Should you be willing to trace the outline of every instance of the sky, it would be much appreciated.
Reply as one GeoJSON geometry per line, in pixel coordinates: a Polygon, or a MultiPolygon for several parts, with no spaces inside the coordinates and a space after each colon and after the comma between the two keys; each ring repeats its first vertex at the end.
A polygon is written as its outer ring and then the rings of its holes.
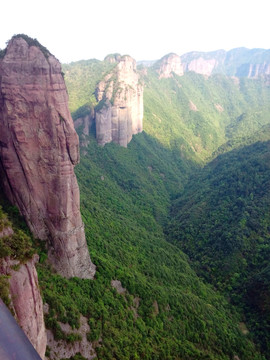
{"type": "Polygon", "coordinates": [[[0,49],[5,47],[8,40],[15,34],[23,33],[37,40],[43,45],[63,63],[94,58],[101,60],[110,53],[128,54],[137,60],[156,60],[171,52],[181,55],[190,51],[211,51],[221,49],[229,50],[236,47],[259,48],[270,49],[268,0],[169,0],[32,0],[9,0],[1,2],[0,38],[0,49]]]}

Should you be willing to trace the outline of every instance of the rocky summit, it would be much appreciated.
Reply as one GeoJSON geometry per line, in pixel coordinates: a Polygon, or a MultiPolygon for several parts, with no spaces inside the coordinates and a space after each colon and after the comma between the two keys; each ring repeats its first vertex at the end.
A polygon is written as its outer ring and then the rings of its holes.
{"type": "Polygon", "coordinates": [[[81,217],[80,210],[79,190],[73,167],[79,162],[78,139],[68,107],[68,97],[59,61],[44,48],[25,36],[14,36],[9,43],[4,55],[0,61],[0,169],[6,194],[11,202],[17,206],[25,218],[35,237],[47,241],[49,260],[57,271],[65,277],[72,277],[93,278],[95,271],[95,266],[91,262],[85,238],[84,227],[81,217]]]}
{"type": "Polygon", "coordinates": [[[157,69],[158,74],[159,72],[159,78],[168,78],[172,77],[174,72],[177,76],[181,76],[184,74],[183,67],[180,56],[172,53],[165,56],[160,60],[156,63],[157,69]]]}

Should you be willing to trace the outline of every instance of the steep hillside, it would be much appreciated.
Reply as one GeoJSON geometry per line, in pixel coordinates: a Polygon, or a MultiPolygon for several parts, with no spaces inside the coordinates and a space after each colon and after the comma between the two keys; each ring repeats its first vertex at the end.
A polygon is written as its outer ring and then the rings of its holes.
{"type": "MultiPolygon", "coordinates": [[[[268,325],[269,289],[267,260],[269,233],[269,204],[268,183],[269,143],[256,145],[221,156],[200,171],[204,164],[218,154],[253,142],[263,134],[266,141],[269,136],[270,89],[264,80],[234,79],[221,75],[207,77],[191,72],[183,75],[180,58],[172,53],[151,67],[141,68],[139,77],[132,59],[115,54],[108,56],[104,61],[88,60],[63,66],[70,99],[70,106],[81,142],[81,161],[75,170],[80,190],[80,203],[87,244],[96,267],[96,276],[76,277],[77,264],[69,265],[65,272],[56,273],[50,261],[50,247],[46,248],[43,243],[33,239],[15,207],[10,205],[3,197],[0,213],[0,247],[2,258],[1,295],[9,303],[12,281],[7,279],[7,275],[18,276],[20,269],[29,266],[34,252],[38,252],[40,260],[37,265],[39,285],[43,300],[48,342],[46,356],[48,360],[79,359],[113,359],[266,360],[254,340],[262,344],[262,350],[268,355],[267,335],[268,325]],[[144,132],[135,135],[125,148],[112,143],[98,146],[92,115],[102,108],[103,95],[118,82],[115,72],[121,59],[131,65],[136,84],[145,84],[145,105],[144,132]],[[200,210],[196,209],[194,214],[189,213],[193,207],[199,206],[205,198],[207,202],[203,212],[205,224],[214,216],[215,224],[220,226],[222,232],[206,226],[205,237],[199,243],[200,247],[206,244],[207,250],[204,254],[194,238],[188,237],[192,246],[182,249],[191,255],[191,261],[180,247],[182,237],[201,222],[194,217],[200,210]],[[226,166],[233,176],[223,185],[227,203],[235,204],[224,212],[229,221],[223,229],[223,213],[217,216],[219,203],[208,194],[207,187],[208,182],[219,185],[226,176],[226,166]],[[214,248],[219,255],[213,258],[208,241],[213,243],[223,236],[228,239],[229,249],[220,241],[214,248]],[[169,220],[171,203],[176,198],[173,222],[167,235],[163,232],[169,220]],[[18,259],[22,262],[5,266],[7,256],[18,259]],[[220,160],[220,178],[210,171],[220,160]],[[202,252],[207,272],[196,263],[202,252]],[[230,164],[237,163],[235,156],[243,168],[230,170],[230,164]],[[244,322],[243,313],[247,316],[248,328],[252,330],[248,335],[244,322]],[[193,225],[185,218],[181,221],[183,214],[190,215],[193,225]],[[192,203],[196,191],[203,196],[192,203]],[[179,222],[187,229],[182,234],[179,222]],[[103,91],[102,97],[98,95],[97,87],[103,91]],[[181,209],[186,200],[185,214],[181,209]],[[204,275],[203,281],[195,271],[204,275]],[[244,231],[238,234],[238,227],[244,231]]],[[[42,195],[50,211],[37,217],[44,220],[44,233],[50,221],[64,225],[78,224],[68,218],[74,208],[81,224],[78,190],[75,181],[70,183],[68,175],[74,178],[73,166],[78,160],[78,143],[67,107],[67,98],[60,65],[52,55],[27,37],[14,38],[16,56],[10,67],[11,50],[1,53],[1,120],[5,126],[0,143],[1,167],[6,178],[10,170],[7,150],[9,144],[26,157],[32,155],[40,166],[33,176],[26,177],[28,188],[35,189],[32,179],[41,179],[41,183],[35,192],[42,195]],[[28,145],[40,138],[42,152],[28,145]],[[43,67],[32,72],[31,63],[37,61],[43,67]],[[54,142],[58,144],[59,154],[50,153],[54,142]],[[63,188],[71,196],[61,197],[63,188]],[[19,81],[16,76],[22,69],[27,71],[22,73],[19,81]],[[49,101],[56,90],[59,97],[49,101]],[[62,185],[48,188],[47,184],[57,185],[59,180],[62,185]],[[55,169],[56,160],[60,160],[60,168],[55,169]],[[49,111],[41,107],[50,103],[49,111]],[[59,177],[53,178],[53,174],[61,174],[64,178],[59,177]],[[21,90],[17,94],[12,84],[21,90]],[[43,92],[34,93],[39,86],[43,92]],[[48,114],[57,120],[55,125],[48,114]],[[52,167],[41,166],[42,161],[52,167]],[[3,134],[12,141],[7,143],[3,134]],[[54,77],[58,82],[50,84],[54,77]],[[42,101],[34,103],[40,97],[42,101]]],[[[20,177],[32,173],[36,163],[29,161],[7,184],[20,183],[20,177]]],[[[68,229],[68,239],[73,237],[75,227],[68,229]]],[[[33,277],[31,284],[37,284],[37,279],[33,277]]],[[[128,94],[129,82],[124,90],[128,94]]],[[[39,314],[44,313],[31,306],[39,314]]],[[[15,283],[27,284],[24,280],[15,283]]],[[[17,186],[19,194],[22,187],[17,186]]]]}
{"type": "Polygon", "coordinates": [[[50,310],[46,318],[46,323],[55,333],[58,338],[62,336],[56,321],[68,322],[75,327],[79,326],[80,313],[87,317],[91,329],[88,337],[92,341],[99,359],[181,359],[231,359],[235,356],[247,359],[261,358],[250,341],[239,329],[240,318],[235,314],[226,300],[199,279],[189,265],[186,256],[173,245],[168,244],[164,236],[162,226],[166,219],[171,194],[183,184],[190,168],[182,159],[182,165],[177,168],[172,161],[171,152],[164,148],[154,139],[149,138],[146,134],[138,134],[126,149],[110,143],[103,148],[97,146],[94,138],[90,137],[87,152],[77,169],[77,175],[81,191],[82,214],[86,227],[86,236],[92,251],[93,260],[97,266],[96,277],[94,281],[76,279],[66,280],[49,272],[44,265],[39,267],[39,277],[45,300],[49,305],[50,310]]]}
{"type": "Polygon", "coordinates": [[[90,60],[84,60],[68,64],[63,64],[62,67],[64,74],[66,86],[67,86],[69,95],[69,107],[74,119],[76,115],[75,111],[86,104],[92,105],[97,103],[94,94],[97,83],[111,70],[117,65],[109,61],[102,61],[94,59],[90,60]]]}
{"type": "MultiPolygon", "coordinates": [[[[164,147],[173,151],[180,152],[181,156],[196,162],[203,163],[211,158],[216,152],[221,153],[228,141],[230,149],[250,142],[249,138],[256,132],[266,133],[262,129],[269,124],[270,102],[270,87],[264,79],[231,78],[220,74],[208,77],[191,72],[182,75],[178,56],[174,54],[169,54],[148,68],[139,67],[141,79],[144,84],[144,131],[152,137],[158,139],[164,147]]],[[[73,111],[73,119],[82,118],[90,113],[96,104],[93,98],[98,81],[104,77],[107,69],[116,65],[107,60],[102,62],[91,60],[82,64],[80,62],[64,66],[66,72],[65,77],[70,98],[70,107],[73,111]],[[80,101],[74,101],[80,84],[80,101]]],[[[95,125],[93,124],[92,130],[95,134],[95,125]]]]}
{"type": "Polygon", "coordinates": [[[254,334],[269,358],[270,354],[269,341],[270,316],[269,301],[270,292],[269,281],[269,262],[270,198],[270,141],[261,142],[232,151],[217,158],[194,176],[187,185],[182,195],[175,202],[172,212],[173,221],[168,231],[171,242],[178,245],[191,259],[193,265],[206,280],[211,282],[229,296],[238,307],[242,308],[248,322],[248,327],[254,334]]]}
{"type": "MultiPolygon", "coordinates": [[[[3,301],[9,308],[20,326],[23,330],[43,360],[47,341],[43,313],[43,304],[38,283],[37,273],[35,267],[38,260],[36,243],[34,244],[32,236],[23,219],[20,215],[16,207],[10,205],[3,193],[3,190],[0,183],[0,296],[3,301]]],[[[21,350],[23,354],[28,351],[27,347],[21,350]]],[[[14,336],[22,337],[16,332],[14,336]]],[[[10,329],[8,323],[6,328],[10,329]]],[[[4,331],[2,323],[2,329],[0,330],[4,331]]],[[[1,308],[1,312],[5,309],[1,308]]],[[[11,337],[9,333],[6,334],[11,337]]]]}
{"type": "Polygon", "coordinates": [[[10,202],[19,208],[34,236],[46,242],[50,261],[58,272],[67,277],[73,276],[94,278],[95,267],[91,262],[86,243],[84,229],[80,212],[79,190],[73,167],[79,162],[79,141],[68,107],[68,96],[59,61],[35,41],[25,35],[16,35],[8,43],[4,57],[0,61],[0,172],[2,185],[10,202]]]}
{"type": "Polygon", "coordinates": [[[144,77],[145,84],[144,99],[145,114],[144,119],[144,132],[156,138],[166,147],[170,149],[176,149],[180,152],[182,157],[188,158],[201,163],[210,159],[216,151],[222,151],[222,147],[229,141],[231,148],[248,142],[248,138],[258,131],[262,133],[263,127],[270,124],[270,89],[265,80],[234,79],[219,74],[206,78],[202,75],[191,72],[180,77],[175,75],[168,79],[160,79],[155,68],[147,69],[147,73],[144,77]]]}
{"type": "MultiPolygon", "coordinates": [[[[99,269],[102,265],[102,274],[107,280],[109,292],[111,280],[120,280],[122,285],[135,301],[139,298],[144,310],[142,317],[148,332],[160,337],[160,329],[156,322],[150,324],[147,316],[157,308],[162,319],[163,329],[162,337],[170,350],[166,351],[151,340],[145,348],[150,359],[154,356],[153,348],[157,349],[156,358],[170,354],[172,358],[182,353],[185,358],[202,358],[204,355],[179,347],[174,354],[175,345],[174,340],[168,346],[166,316],[160,305],[168,295],[173,298],[172,285],[177,296],[176,302],[177,308],[174,318],[180,320],[178,310],[186,306],[183,298],[179,304],[177,299],[186,286],[174,281],[173,272],[186,278],[185,271],[177,269],[182,255],[175,250],[179,246],[179,239],[187,233],[177,223],[182,216],[185,220],[185,212],[181,211],[181,202],[177,203],[173,214],[175,220],[169,230],[169,235],[173,248],[164,243],[163,228],[169,217],[168,210],[172,199],[182,194],[184,200],[193,201],[193,191],[199,191],[204,182],[197,167],[203,165],[220,154],[252,144],[259,140],[267,141],[270,137],[269,127],[270,119],[270,90],[267,82],[263,79],[232,78],[219,74],[208,77],[192,72],[176,75],[173,69],[179,69],[179,59],[172,53],[151,67],[140,67],[140,74],[145,86],[144,93],[144,132],[134,138],[125,150],[113,145],[106,145],[103,149],[98,147],[94,138],[95,130],[88,136],[82,134],[84,127],[82,123],[77,129],[83,138],[83,155],[81,165],[77,168],[82,200],[82,211],[86,224],[86,231],[88,242],[91,238],[91,248],[97,246],[94,256],[99,269]],[[164,251],[168,256],[167,261],[163,260],[164,251]],[[152,257],[151,252],[160,255],[152,257]],[[165,261],[167,269],[163,273],[165,261]]],[[[199,274],[219,288],[226,296],[230,295],[240,316],[238,320],[243,335],[248,333],[244,323],[247,315],[249,330],[261,345],[264,352],[268,355],[267,340],[268,324],[259,317],[260,312],[248,310],[251,302],[239,295],[243,288],[252,297],[251,287],[237,288],[237,279],[241,279],[242,254],[237,253],[228,258],[228,264],[232,264],[232,274],[227,274],[227,262],[219,263],[219,257],[211,257],[212,245],[205,248],[205,268],[193,262],[196,256],[200,256],[201,249],[194,238],[188,246],[181,248],[191,256],[192,266],[199,274]],[[215,268],[220,269],[220,278],[216,274],[207,275],[212,260],[216,261],[215,268]],[[237,291],[230,292],[236,285],[237,291]],[[255,327],[254,322],[258,322],[259,326],[255,327]]],[[[257,267],[249,257],[250,264],[256,269],[254,273],[259,278],[262,285],[257,289],[266,289],[263,293],[268,298],[267,282],[263,275],[267,269],[257,267]]],[[[112,349],[104,332],[104,342],[99,356],[111,356],[112,349]]],[[[206,204],[212,204],[205,194],[195,202],[187,202],[187,210],[191,209],[206,198],[206,204]]],[[[255,144],[243,152],[243,159],[250,153],[256,158],[258,154],[255,144]]],[[[201,225],[191,214],[184,227],[201,225]]],[[[114,322],[106,325],[111,328],[111,333],[117,333],[114,322]]],[[[207,354],[216,359],[219,355],[211,353],[213,349],[213,343],[207,354]]],[[[196,332],[196,326],[190,318],[187,324],[196,332]]],[[[198,340],[205,352],[205,345],[200,333],[198,340]]],[[[128,350],[130,335],[128,335],[125,343],[128,350]]],[[[206,212],[205,223],[212,217],[206,212]]],[[[208,232],[213,231],[213,243],[217,238],[213,229],[208,232]]],[[[242,226],[245,232],[247,222],[243,222],[242,226]]],[[[169,331],[176,331],[172,323],[169,331]]],[[[204,175],[207,170],[210,166],[202,170],[204,175]]],[[[240,181],[245,186],[244,176],[240,181]]],[[[123,291],[121,287],[118,282],[118,290],[123,291]]],[[[224,235],[229,230],[222,229],[224,235]]],[[[209,288],[204,295],[209,296],[209,288]]],[[[265,307],[267,302],[260,300],[265,307]]],[[[228,193],[232,190],[228,184],[228,193]]],[[[208,242],[208,233],[204,236],[208,242]]],[[[138,350],[139,358],[143,354],[138,350]]],[[[72,85],[68,91],[73,91],[72,85]]],[[[228,326],[224,324],[223,331],[228,326]]],[[[239,151],[235,150],[231,156],[239,151]]],[[[255,218],[254,222],[261,221],[255,218]]]]}

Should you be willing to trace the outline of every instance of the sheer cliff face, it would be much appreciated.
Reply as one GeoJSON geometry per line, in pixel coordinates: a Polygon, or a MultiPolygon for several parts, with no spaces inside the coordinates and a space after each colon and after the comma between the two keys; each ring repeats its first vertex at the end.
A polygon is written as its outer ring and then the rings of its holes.
{"type": "Polygon", "coordinates": [[[106,76],[98,85],[96,89],[96,99],[100,102],[96,110],[95,118],[96,122],[96,132],[97,140],[100,145],[104,145],[112,141],[122,146],[126,147],[131,140],[133,134],[140,133],[143,129],[143,87],[139,80],[139,76],[136,71],[136,62],[130,56],[123,56],[117,60],[118,62],[116,66],[111,73],[106,76]]]}
{"type": "Polygon", "coordinates": [[[47,337],[45,327],[43,315],[43,304],[39,289],[37,273],[35,267],[35,265],[38,260],[38,256],[36,255],[30,260],[29,260],[24,264],[20,264],[19,261],[8,258],[2,259],[0,266],[0,273],[9,276],[9,280],[11,303],[16,318],[21,327],[42,359],[44,360],[47,341],[47,337]],[[12,267],[19,266],[19,269],[15,271],[12,267]]]}
{"type": "Polygon", "coordinates": [[[69,277],[76,276],[86,278],[92,278],[96,269],[90,259],[85,239],[84,228],[80,214],[79,191],[74,171],[74,165],[79,162],[78,140],[68,108],[68,99],[65,84],[62,76],[60,63],[51,55],[45,56],[39,47],[30,45],[22,38],[15,37],[9,43],[5,56],[0,62],[0,170],[6,192],[11,202],[17,205],[35,236],[48,242],[49,259],[57,271],[64,276],[69,277]]]}
{"type": "Polygon", "coordinates": [[[218,63],[216,59],[205,59],[202,57],[197,58],[199,59],[195,59],[190,62],[191,63],[186,64],[186,71],[193,71],[197,73],[205,75],[210,76],[217,65],[218,63]]]}
{"type": "Polygon", "coordinates": [[[254,78],[258,78],[262,76],[270,76],[270,50],[258,49],[236,48],[229,51],[221,50],[210,52],[192,52],[182,55],[181,58],[184,68],[184,72],[193,71],[197,73],[209,76],[215,73],[222,73],[231,76],[254,78]]]}
{"type": "Polygon", "coordinates": [[[179,56],[175,54],[170,54],[163,57],[158,64],[158,68],[159,78],[168,78],[172,77],[174,72],[177,76],[181,76],[184,74],[183,67],[180,56],[179,56]]]}

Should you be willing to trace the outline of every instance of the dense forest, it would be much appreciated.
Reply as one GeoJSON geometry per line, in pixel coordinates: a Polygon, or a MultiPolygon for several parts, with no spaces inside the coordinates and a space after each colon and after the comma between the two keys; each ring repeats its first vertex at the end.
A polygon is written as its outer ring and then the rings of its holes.
{"type": "MultiPolygon", "coordinates": [[[[142,66],[138,68],[144,83],[144,132],[134,137],[127,150],[111,143],[100,149],[91,135],[87,152],[76,171],[81,188],[82,208],[91,249],[99,242],[102,250],[94,253],[99,257],[101,253],[110,259],[107,263],[111,265],[116,261],[119,270],[115,275],[131,295],[141,298],[148,301],[152,312],[155,301],[159,306],[159,316],[164,316],[161,304],[164,298],[171,299],[170,286],[178,300],[175,307],[178,326],[186,305],[176,290],[186,277],[185,288],[191,280],[187,280],[185,271],[174,268],[182,255],[198,281],[206,286],[205,295],[212,293],[221,298],[228,310],[238,317],[237,323],[239,334],[249,340],[253,339],[258,349],[269,359],[269,341],[267,335],[269,324],[267,265],[269,241],[269,145],[270,134],[269,127],[270,89],[265,79],[232,78],[219,74],[208,77],[191,72],[181,77],[174,75],[168,79],[158,79],[158,63],[146,69],[142,66]],[[155,281],[162,287],[159,299],[148,292],[143,296],[143,285],[137,280],[143,275],[144,283],[152,287],[155,281]],[[129,266],[129,271],[119,272],[122,265],[129,266]],[[138,279],[134,278],[136,268],[138,272],[138,279]],[[175,246],[189,256],[177,251],[175,246]]],[[[107,62],[94,62],[65,65],[66,80],[71,98],[71,109],[86,109],[85,105],[96,106],[81,95],[81,103],[74,97],[80,84],[78,74],[91,77],[91,66],[100,67],[100,79],[108,70],[107,62]]],[[[200,345],[193,339],[193,346],[203,352],[199,355],[181,351],[177,348],[155,353],[158,358],[182,358],[203,358],[203,354],[214,358],[233,357],[223,349],[219,355],[213,353],[213,343],[207,351],[202,335],[194,323],[193,331],[197,334],[200,345]]],[[[209,323],[202,319],[204,334],[211,330],[209,323]]],[[[166,332],[173,334],[173,325],[170,330],[163,327],[163,340],[166,332]]],[[[94,87],[87,89],[94,100],[94,87]]],[[[186,331],[181,331],[181,342],[185,337],[186,331]]],[[[186,318],[187,327],[193,322],[186,318]]],[[[222,328],[226,332],[227,325],[223,322],[222,328]]],[[[192,307],[198,315],[197,304],[192,307]]],[[[170,336],[172,348],[174,340],[170,336]]]]}
{"type": "MultiPolygon", "coordinates": [[[[91,330],[86,336],[93,345],[98,359],[163,359],[261,360],[270,359],[270,270],[268,262],[270,254],[269,232],[270,226],[270,86],[263,77],[257,79],[237,78],[218,74],[208,77],[191,72],[165,79],[158,79],[158,62],[150,67],[139,66],[138,71],[144,86],[144,132],[134,136],[126,149],[112,142],[101,147],[96,144],[94,125],[87,136],[83,132],[83,126],[76,128],[82,143],[80,164],[75,168],[80,190],[82,216],[91,257],[97,269],[94,281],[76,278],[66,279],[55,273],[48,263],[44,244],[33,239],[17,209],[9,204],[1,193],[0,227],[8,224],[15,230],[14,236],[1,239],[0,247],[1,257],[18,250],[22,259],[37,251],[41,259],[37,267],[43,299],[49,306],[49,311],[45,316],[46,327],[52,330],[56,340],[64,339],[70,344],[81,339],[75,332],[67,336],[61,329],[59,322],[70,324],[73,329],[79,328],[80,313],[87,318],[91,330]],[[18,235],[25,246],[15,250],[18,235]]],[[[62,65],[69,95],[71,112],[74,120],[89,114],[98,103],[94,96],[96,84],[116,65],[105,59],[83,61],[62,65]]],[[[8,303],[6,278],[1,277],[0,289],[2,298],[8,303]]],[[[78,353],[73,360],[85,359],[78,353]]],[[[50,360],[50,347],[45,354],[50,360]]]]}

